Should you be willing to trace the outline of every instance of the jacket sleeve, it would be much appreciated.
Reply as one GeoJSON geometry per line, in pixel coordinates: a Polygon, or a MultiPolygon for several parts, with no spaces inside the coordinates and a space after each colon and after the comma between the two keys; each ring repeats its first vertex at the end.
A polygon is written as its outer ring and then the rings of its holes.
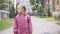
{"type": "Polygon", "coordinates": [[[28,25],[29,33],[32,34],[32,28],[31,17],[29,15],[28,20],[28,25]]]}
{"type": "Polygon", "coordinates": [[[15,17],[14,24],[14,29],[13,27],[14,34],[17,34],[18,32],[18,23],[16,18],[15,17]]]}

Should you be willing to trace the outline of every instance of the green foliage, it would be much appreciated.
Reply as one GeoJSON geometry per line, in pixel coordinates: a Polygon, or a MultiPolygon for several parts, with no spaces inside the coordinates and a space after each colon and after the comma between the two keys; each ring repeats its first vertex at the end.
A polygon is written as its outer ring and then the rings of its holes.
{"type": "Polygon", "coordinates": [[[17,7],[19,3],[17,3],[16,8],[16,9],[15,9],[13,4],[10,5],[10,10],[9,8],[10,12],[9,17],[11,18],[15,18],[16,14],[17,16],[18,11],[17,11],[17,7]],[[16,11],[16,12],[15,13],[15,11],[16,11]]]}
{"type": "MultiPolygon", "coordinates": [[[[39,12],[41,17],[42,14],[42,16],[46,16],[45,12],[44,14],[44,0],[35,0],[37,1],[33,0],[30,0],[31,4],[34,6],[32,10],[34,11],[35,10],[39,12]],[[40,5],[42,6],[39,6],[40,5]],[[34,8],[35,7],[37,8],[34,8]]],[[[48,17],[51,17],[52,16],[50,10],[50,5],[46,6],[48,7],[47,12],[48,16],[47,14],[48,17]]],[[[49,1],[48,2],[49,4],[49,1]]]]}
{"type": "Polygon", "coordinates": [[[33,11],[37,9],[34,7],[33,7],[32,11],[33,9],[33,11]]]}
{"type": "Polygon", "coordinates": [[[60,20],[60,12],[56,11],[58,12],[54,12],[52,16],[57,20],[60,20]]]}
{"type": "Polygon", "coordinates": [[[34,4],[35,1],[34,0],[30,0],[31,4],[34,5],[35,3],[34,4]]]}
{"type": "Polygon", "coordinates": [[[0,10],[3,9],[7,8],[9,3],[8,2],[7,0],[0,0],[0,10]]]}
{"type": "Polygon", "coordinates": [[[31,4],[35,5],[32,10],[34,11],[35,10],[39,12],[40,14],[41,16],[44,11],[44,0],[35,0],[37,1],[33,0],[30,0],[31,4]],[[37,5],[36,6],[36,4],[37,4],[37,5]],[[40,5],[42,6],[39,6],[40,5]]]}
{"type": "Polygon", "coordinates": [[[15,9],[13,4],[10,8],[10,12],[9,16],[10,18],[14,18],[16,14],[15,13],[15,9]]]}
{"type": "Polygon", "coordinates": [[[48,17],[51,17],[52,15],[50,11],[50,8],[48,8],[48,17]]]}

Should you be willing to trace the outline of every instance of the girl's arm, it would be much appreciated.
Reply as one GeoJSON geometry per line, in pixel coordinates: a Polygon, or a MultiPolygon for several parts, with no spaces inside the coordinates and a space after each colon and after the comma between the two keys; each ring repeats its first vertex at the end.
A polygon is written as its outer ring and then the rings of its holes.
{"type": "Polygon", "coordinates": [[[29,15],[28,24],[29,33],[32,34],[32,28],[31,17],[29,15]]]}
{"type": "Polygon", "coordinates": [[[14,34],[17,34],[18,32],[18,23],[16,18],[15,17],[14,24],[14,29],[13,27],[14,34]]]}

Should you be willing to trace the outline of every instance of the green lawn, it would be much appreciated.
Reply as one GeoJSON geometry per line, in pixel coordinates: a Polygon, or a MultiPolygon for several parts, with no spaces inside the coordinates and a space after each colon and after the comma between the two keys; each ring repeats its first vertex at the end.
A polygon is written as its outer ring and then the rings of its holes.
{"type": "Polygon", "coordinates": [[[60,21],[55,22],[60,25],[60,21]]]}
{"type": "Polygon", "coordinates": [[[3,30],[13,26],[13,19],[6,18],[2,18],[4,19],[1,19],[0,24],[0,30],[3,30]]]}
{"type": "Polygon", "coordinates": [[[38,16],[40,15],[34,17],[43,18],[48,18],[48,16],[38,16]]]}
{"type": "Polygon", "coordinates": [[[50,21],[54,21],[54,20],[57,22],[55,23],[60,25],[60,21],[55,20],[56,19],[52,17],[48,17],[47,20],[50,21]]]}
{"type": "Polygon", "coordinates": [[[42,16],[37,16],[35,17],[41,18],[45,18],[49,21],[56,20],[52,17],[50,17],[44,16],[46,17],[42,16]]]}
{"type": "Polygon", "coordinates": [[[54,21],[56,19],[52,17],[50,17],[45,18],[49,21],[54,21]]]}
{"type": "Polygon", "coordinates": [[[35,16],[39,18],[41,17],[39,16],[35,16]]]}

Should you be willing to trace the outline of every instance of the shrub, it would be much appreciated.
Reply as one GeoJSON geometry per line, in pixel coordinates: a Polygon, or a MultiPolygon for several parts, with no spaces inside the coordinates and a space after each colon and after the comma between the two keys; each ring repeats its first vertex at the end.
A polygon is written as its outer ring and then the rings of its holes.
{"type": "Polygon", "coordinates": [[[55,22],[60,25],[60,21],[55,22]]]}
{"type": "Polygon", "coordinates": [[[57,11],[53,13],[52,16],[53,17],[57,20],[60,20],[60,12],[57,11]]]}

